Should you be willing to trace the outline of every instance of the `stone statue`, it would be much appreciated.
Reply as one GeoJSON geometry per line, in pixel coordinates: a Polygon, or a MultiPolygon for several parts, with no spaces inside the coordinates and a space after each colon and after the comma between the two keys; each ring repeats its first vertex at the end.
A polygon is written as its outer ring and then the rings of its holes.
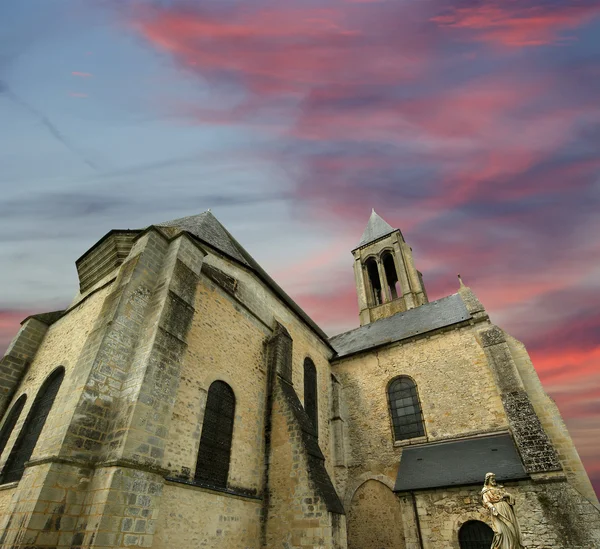
{"type": "Polygon", "coordinates": [[[481,492],[482,496],[483,504],[491,512],[492,526],[494,532],[494,536],[491,549],[520,549],[523,547],[520,529],[513,507],[515,502],[514,497],[505,491],[502,486],[497,484],[494,473],[486,473],[484,486],[481,492]]]}

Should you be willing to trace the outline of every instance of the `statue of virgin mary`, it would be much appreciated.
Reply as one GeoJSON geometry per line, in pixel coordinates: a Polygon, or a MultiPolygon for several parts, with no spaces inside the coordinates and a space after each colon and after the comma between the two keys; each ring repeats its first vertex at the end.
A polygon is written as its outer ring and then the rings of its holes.
{"type": "Polygon", "coordinates": [[[494,532],[494,536],[491,549],[523,549],[522,538],[519,525],[513,508],[515,502],[513,496],[506,492],[502,486],[497,484],[494,473],[487,473],[485,477],[484,486],[481,492],[483,504],[491,512],[492,528],[494,532]]]}

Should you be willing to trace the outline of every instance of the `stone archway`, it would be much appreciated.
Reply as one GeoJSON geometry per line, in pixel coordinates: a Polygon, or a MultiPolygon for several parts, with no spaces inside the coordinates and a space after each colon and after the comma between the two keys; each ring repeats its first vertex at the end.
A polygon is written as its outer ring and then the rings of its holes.
{"type": "Polygon", "coordinates": [[[400,503],[394,493],[384,484],[376,480],[366,480],[355,492],[347,511],[348,549],[404,549],[405,545],[402,516],[400,503]]]}

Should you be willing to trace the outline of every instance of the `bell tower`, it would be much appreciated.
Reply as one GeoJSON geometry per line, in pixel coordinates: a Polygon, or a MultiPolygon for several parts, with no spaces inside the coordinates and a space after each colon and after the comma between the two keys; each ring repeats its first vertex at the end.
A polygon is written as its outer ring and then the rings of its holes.
{"type": "Polygon", "coordinates": [[[400,230],[393,228],[376,213],[373,209],[366,228],[358,245],[353,251],[355,280],[358,297],[360,324],[362,325],[420,306],[428,301],[421,274],[415,267],[412,256],[412,250],[406,243],[400,230]]]}

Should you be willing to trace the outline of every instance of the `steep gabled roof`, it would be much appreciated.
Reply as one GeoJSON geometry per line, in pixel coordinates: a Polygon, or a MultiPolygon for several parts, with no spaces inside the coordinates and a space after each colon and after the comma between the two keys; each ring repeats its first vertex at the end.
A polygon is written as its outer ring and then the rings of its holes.
{"type": "Polygon", "coordinates": [[[361,240],[356,248],[359,248],[397,230],[392,227],[376,213],[374,209],[373,209],[366,228],[363,233],[361,240]]]}
{"type": "Polygon", "coordinates": [[[340,358],[387,344],[392,343],[455,324],[471,319],[471,315],[466,308],[459,294],[449,296],[391,316],[364,325],[358,328],[334,336],[328,340],[338,354],[335,358],[340,358]]]}
{"type": "Polygon", "coordinates": [[[200,214],[156,224],[157,227],[174,227],[187,232],[250,269],[294,312],[322,339],[324,343],[332,349],[328,336],[319,327],[286,293],[264,270],[215,217],[209,210],[200,214]]]}
{"type": "Polygon", "coordinates": [[[175,227],[188,232],[241,263],[249,266],[243,255],[234,242],[226,230],[209,210],[200,214],[181,218],[157,224],[160,227],[175,227]]]}

